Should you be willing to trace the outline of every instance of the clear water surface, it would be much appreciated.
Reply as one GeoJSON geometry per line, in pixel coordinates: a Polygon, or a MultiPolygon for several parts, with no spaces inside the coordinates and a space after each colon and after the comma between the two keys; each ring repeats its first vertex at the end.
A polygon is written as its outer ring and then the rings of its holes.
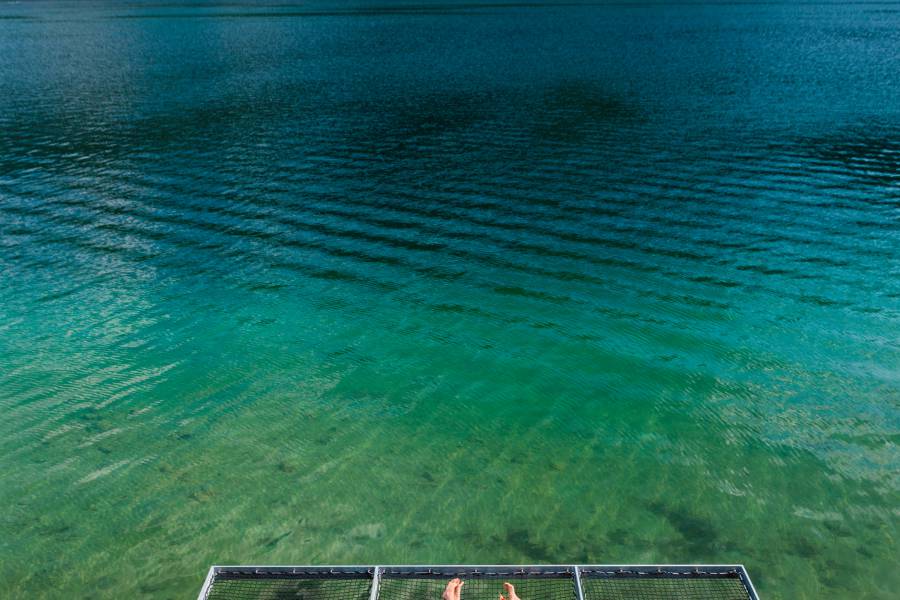
{"type": "Polygon", "coordinates": [[[0,4],[0,596],[4,598],[191,598],[210,563],[745,562],[766,599],[893,598],[900,587],[900,64],[900,4],[628,5],[480,2],[277,2],[29,2],[0,4]]]}

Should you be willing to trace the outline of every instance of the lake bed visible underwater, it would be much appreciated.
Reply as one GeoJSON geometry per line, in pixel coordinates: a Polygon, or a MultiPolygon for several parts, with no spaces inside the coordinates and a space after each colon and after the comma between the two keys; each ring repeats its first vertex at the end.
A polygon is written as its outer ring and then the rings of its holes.
{"type": "Polygon", "coordinates": [[[900,138],[900,4],[622,5],[529,3],[47,2],[0,5],[0,504],[0,595],[4,598],[191,598],[211,564],[744,562],[764,599],[893,598],[900,587],[900,138]]]}

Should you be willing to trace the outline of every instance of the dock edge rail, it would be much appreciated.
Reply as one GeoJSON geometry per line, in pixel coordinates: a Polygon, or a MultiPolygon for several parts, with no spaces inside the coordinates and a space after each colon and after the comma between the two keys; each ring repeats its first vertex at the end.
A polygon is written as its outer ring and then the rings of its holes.
{"type": "Polygon", "coordinates": [[[737,576],[746,590],[749,600],[760,600],[745,567],[741,564],[712,565],[692,564],[685,565],[665,564],[628,565],[624,564],[558,564],[554,565],[350,565],[316,566],[273,565],[263,566],[247,565],[225,566],[211,565],[197,599],[207,600],[218,576],[265,579],[275,577],[320,578],[333,578],[337,579],[362,578],[371,580],[370,600],[377,600],[381,576],[384,572],[437,577],[471,574],[488,576],[501,574],[509,576],[522,575],[534,576],[566,573],[572,576],[576,600],[584,600],[583,574],[593,577],[664,578],[677,579],[710,576],[737,576]]]}

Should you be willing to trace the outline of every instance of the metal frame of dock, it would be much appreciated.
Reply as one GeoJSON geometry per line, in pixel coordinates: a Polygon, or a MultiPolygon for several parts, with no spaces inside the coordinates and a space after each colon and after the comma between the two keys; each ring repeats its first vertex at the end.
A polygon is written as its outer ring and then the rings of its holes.
{"type": "MultiPolygon", "coordinates": [[[[495,580],[509,579],[522,580],[549,579],[571,581],[572,600],[596,600],[608,597],[602,593],[586,592],[586,581],[601,584],[623,583],[632,587],[641,586],[643,581],[654,590],[649,597],[675,599],[694,596],[683,596],[678,589],[699,582],[732,580],[734,590],[738,580],[744,591],[739,593],[741,600],[760,600],[744,566],[739,564],[731,565],[567,565],[355,565],[333,566],[211,566],[197,600],[208,600],[213,597],[216,584],[223,581],[260,582],[268,580],[305,582],[310,580],[325,581],[368,580],[367,600],[394,600],[381,594],[383,578],[442,581],[455,577],[471,580],[495,580]]],[[[645,597],[641,592],[623,595],[609,597],[645,597]]],[[[702,598],[718,598],[713,591],[702,598]]],[[[533,596],[524,600],[544,600],[533,596]]],[[[440,600],[436,597],[422,600],[440,600]]],[[[735,598],[734,593],[726,597],[735,598]]]]}

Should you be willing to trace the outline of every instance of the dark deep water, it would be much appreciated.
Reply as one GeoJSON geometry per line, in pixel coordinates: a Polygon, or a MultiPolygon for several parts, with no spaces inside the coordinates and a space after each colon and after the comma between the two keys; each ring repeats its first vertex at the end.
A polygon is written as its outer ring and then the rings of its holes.
{"type": "Polygon", "coordinates": [[[900,347],[900,4],[629,5],[387,1],[378,2],[41,2],[0,4],[0,501],[0,596],[7,598],[191,598],[210,563],[744,562],[765,598],[893,598],[900,587],[900,347]]]}

